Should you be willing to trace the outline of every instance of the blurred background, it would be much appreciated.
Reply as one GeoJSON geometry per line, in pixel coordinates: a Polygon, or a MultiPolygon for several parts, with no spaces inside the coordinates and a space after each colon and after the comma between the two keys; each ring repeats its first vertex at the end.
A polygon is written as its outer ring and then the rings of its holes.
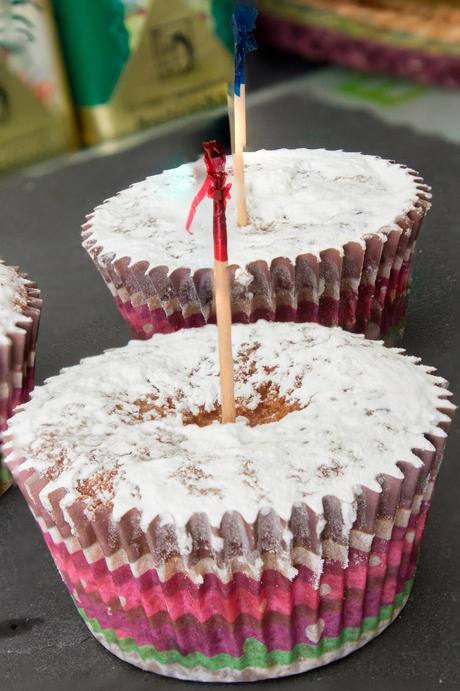
{"type": "MultiPolygon", "coordinates": [[[[6,171],[67,152],[107,142],[114,142],[135,132],[197,112],[212,110],[226,103],[228,82],[231,78],[233,39],[231,25],[233,0],[0,0],[0,171],[6,171]]],[[[460,3],[456,0],[260,0],[257,34],[260,49],[249,58],[249,88],[273,88],[282,80],[309,73],[308,89],[321,101],[367,108],[390,123],[407,124],[416,129],[460,141],[460,3]]]]}

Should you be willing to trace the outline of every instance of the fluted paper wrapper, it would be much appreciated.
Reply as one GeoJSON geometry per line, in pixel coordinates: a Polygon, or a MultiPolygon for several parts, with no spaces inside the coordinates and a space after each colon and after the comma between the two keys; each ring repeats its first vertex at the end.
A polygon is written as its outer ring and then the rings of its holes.
{"type": "MultiPolygon", "coordinates": [[[[115,655],[143,669],[179,678],[207,681],[244,681],[283,676],[308,670],[349,654],[377,635],[397,616],[407,599],[412,586],[421,539],[435,481],[442,458],[445,441],[440,430],[439,436],[427,435],[432,450],[413,450],[421,461],[420,467],[402,459],[398,464],[402,476],[379,475],[380,493],[363,486],[356,493],[356,517],[352,526],[344,518],[350,515],[336,497],[325,496],[321,517],[305,504],[294,505],[288,522],[269,509],[260,510],[256,521],[249,525],[237,512],[226,512],[219,527],[211,526],[206,514],[194,514],[186,525],[187,541],[179,537],[174,524],[155,518],[145,530],[140,512],[131,510],[116,522],[110,508],[104,506],[89,515],[83,501],[68,502],[65,488],[47,493],[48,479],[40,476],[16,454],[14,437],[10,436],[6,445],[8,464],[39,525],[61,575],[83,619],[94,636],[115,655]]],[[[446,404],[445,412],[451,418],[453,409],[446,404]]],[[[450,423],[439,424],[446,433],[450,423]]]]}
{"type": "MultiPolygon", "coordinates": [[[[14,327],[5,334],[5,338],[0,343],[0,433],[6,429],[7,421],[16,406],[27,401],[34,382],[36,344],[42,303],[36,283],[28,281],[25,286],[27,293],[27,304],[23,313],[18,313],[18,318],[14,327]]],[[[0,495],[7,490],[11,483],[11,476],[2,459],[2,448],[0,439],[0,495]]]]}
{"type": "MultiPolygon", "coordinates": [[[[307,254],[298,255],[294,261],[281,257],[273,259],[269,265],[263,258],[244,267],[252,279],[249,284],[238,281],[238,265],[230,265],[233,322],[254,322],[261,318],[279,321],[316,322],[326,326],[340,326],[346,330],[365,334],[368,338],[381,338],[391,345],[403,332],[412,257],[422,221],[429,207],[429,189],[415,171],[407,171],[417,178],[418,198],[411,211],[395,220],[395,227],[381,228],[368,235],[364,243],[349,242],[340,249],[324,249],[319,255],[307,254]]],[[[213,272],[211,268],[199,269],[193,273],[187,267],[171,271],[165,266],[151,266],[148,261],[132,262],[128,256],[118,258],[104,250],[92,233],[90,215],[82,230],[83,245],[95,263],[111,292],[121,314],[130,327],[133,338],[148,338],[157,333],[167,333],[185,327],[199,326],[217,321],[213,297],[213,272]]]]}

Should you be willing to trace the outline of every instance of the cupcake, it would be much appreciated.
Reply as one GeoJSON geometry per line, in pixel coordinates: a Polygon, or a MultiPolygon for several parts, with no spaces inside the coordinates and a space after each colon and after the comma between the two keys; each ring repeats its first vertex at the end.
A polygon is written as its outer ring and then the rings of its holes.
{"type": "MultiPolygon", "coordinates": [[[[14,267],[6,266],[0,259],[0,431],[5,430],[8,417],[12,414],[15,406],[28,400],[33,385],[34,373],[35,351],[41,305],[40,294],[35,284],[14,267]]],[[[2,460],[2,451],[0,446],[0,495],[11,485],[11,477],[2,460]]]]}
{"type": "MultiPolygon", "coordinates": [[[[365,334],[369,338],[395,339],[403,329],[411,261],[421,222],[429,207],[429,189],[419,176],[407,167],[372,156],[338,151],[296,149],[245,153],[245,174],[250,225],[238,229],[235,224],[235,208],[231,199],[228,206],[229,254],[234,264],[231,268],[233,322],[254,322],[260,318],[279,321],[315,322],[365,334]]],[[[181,166],[139,182],[96,208],[83,227],[83,243],[115,298],[116,304],[137,339],[216,321],[213,301],[212,240],[209,209],[205,203],[198,209],[191,236],[184,231],[191,202],[204,179],[204,167],[201,163],[181,166]]]]}
{"type": "Polygon", "coordinates": [[[206,681],[244,681],[283,676],[307,670],[347,655],[377,635],[398,615],[411,592],[420,542],[453,411],[445,381],[411,357],[358,335],[314,324],[270,324],[262,320],[249,326],[234,326],[236,423],[219,424],[219,382],[215,326],[142,340],[85,360],[46,382],[10,421],[5,440],[7,462],[37,521],[76,607],[94,636],[115,655],[143,669],[179,678],[206,681]]]}

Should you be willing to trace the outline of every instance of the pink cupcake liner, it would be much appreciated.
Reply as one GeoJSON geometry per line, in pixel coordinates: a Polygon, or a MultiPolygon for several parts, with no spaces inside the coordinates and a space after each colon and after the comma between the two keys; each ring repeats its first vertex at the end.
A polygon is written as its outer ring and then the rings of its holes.
{"type": "MultiPolygon", "coordinates": [[[[16,406],[27,401],[34,384],[35,360],[36,347],[42,302],[36,283],[28,280],[25,274],[21,274],[22,278],[26,279],[27,305],[22,314],[18,312],[18,317],[14,327],[5,334],[6,338],[0,345],[0,433],[6,429],[8,419],[13,413],[16,406]]],[[[11,478],[2,460],[2,451],[0,445],[0,495],[11,485],[11,478]]]]}
{"type": "MultiPolygon", "coordinates": [[[[87,515],[84,500],[67,502],[64,488],[47,493],[48,478],[42,477],[17,453],[13,436],[6,434],[6,461],[40,527],[58,569],[82,617],[96,638],[115,655],[144,669],[179,678],[209,681],[243,681],[288,675],[316,667],[349,654],[374,637],[396,617],[408,598],[415,573],[419,547],[446,441],[445,436],[426,434],[432,450],[413,450],[421,462],[419,468],[402,459],[398,464],[402,476],[379,475],[380,493],[363,486],[357,496],[357,514],[351,530],[345,524],[340,501],[331,495],[323,499],[323,519],[304,503],[294,505],[289,521],[282,520],[273,510],[261,510],[254,524],[247,524],[237,512],[227,511],[219,528],[213,528],[205,514],[193,514],[186,527],[190,548],[183,549],[173,524],[161,522],[158,516],[144,531],[138,510],[131,510],[117,522],[113,520],[110,507],[102,507],[87,515]]],[[[439,427],[447,433],[453,413],[446,390],[440,410],[447,416],[439,427]]]]}
{"type": "MultiPolygon", "coordinates": [[[[326,326],[340,326],[347,330],[363,333],[370,338],[389,338],[394,324],[395,304],[404,306],[398,313],[400,323],[404,316],[407,299],[407,283],[416,241],[424,217],[430,206],[429,189],[415,171],[400,165],[416,178],[418,197],[412,209],[395,220],[395,228],[382,228],[367,237],[363,246],[356,242],[347,243],[339,250],[326,248],[318,257],[311,254],[298,255],[294,261],[279,256],[269,264],[263,260],[252,262],[245,267],[253,279],[248,286],[238,282],[238,264],[230,267],[233,322],[249,323],[262,319],[281,321],[316,322],[326,326]]],[[[90,214],[82,232],[83,243],[110,290],[121,314],[129,326],[133,338],[149,338],[156,333],[164,333],[216,322],[213,294],[213,273],[211,268],[203,268],[192,273],[190,269],[180,268],[171,271],[165,266],[152,267],[147,261],[132,263],[129,257],[117,257],[105,251],[92,234],[90,214]]]]}

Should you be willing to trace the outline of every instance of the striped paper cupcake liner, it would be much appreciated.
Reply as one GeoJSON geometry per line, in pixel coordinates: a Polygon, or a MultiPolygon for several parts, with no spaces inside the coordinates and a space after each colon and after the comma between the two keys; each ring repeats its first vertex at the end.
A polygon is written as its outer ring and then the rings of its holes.
{"type": "MultiPolygon", "coordinates": [[[[6,429],[7,421],[16,406],[27,401],[34,384],[36,343],[37,339],[42,302],[36,283],[29,281],[25,275],[21,274],[22,278],[26,279],[25,287],[27,294],[27,304],[23,313],[18,313],[18,318],[14,327],[5,334],[5,338],[0,343],[0,432],[6,429]]],[[[12,478],[2,459],[1,440],[0,443],[0,495],[11,485],[12,478]]]]}
{"type": "MultiPolygon", "coordinates": [[[[408,213],[396,219],[394,228],[382,228],[367,237],[364,244],[353,242],[345,244],[341,250],[325,249],[318,257],[312,254],[298,255],[294,261],[279,256],[269,264],[263,260],[252,262],[245,267],[245,275],[250,281],[241,281],[238,265],[230,266],[233,322],[249,323],[262,319],[280,321],[315,322],[327,326],[340,326],[347,330],[363,333],[368,337],[390,340],[394,327],[403,323],[407,298],[408,281],[417,237],[424,217],[430,206],[429,189],[415,171],[400,166],[415,176],[418,190],[417,201],[408,213]]],[[[92,235],[90,215],[82,231],[83,243],[110,290],[121,314],[131,329],[133,338],[148,338],[157,333],[168,333],[184,327],[194,327],[216,322],[215,304],[213,298],[213,272],[211,268],[203,268],[192,273],[190,269],[180,268],[170,272],[167,266],[152,267],[147,261],[132,263],[129,257],[117,257],[106,252],[92,235]]]]}
{"type": "Polygon", "coordinates": [[[304,503],[294,504],[289,521],[282,520],[272,509],[262,509],[253,525],[246,523],[238,512],[226,512],[218,529],[211,526],[206,514],[194,514],[186,525],[187,541],[180,541],[174,524],[155,518],[144,531],[139,511],[131,510],[115,523],[109,507],[103,505],[88,514],[83,500],[69,502],[64,488],[47,493],[48,478],[40,476],[15,450],[14,437],[6,435],[7,462],[40,527],[58,569],[85,623],[98,640],[116,656],[146,670],[178,678],[208,681],[243,681],[283,676],[317,667],[349,654],[377,635],[395,618],[407,600],[415,574],[418,553],[433,490],[453,410],[445,393],[444,419],[437,435],[426,435],[431,450],[413,450],[422,463],[399,462],[400,476],[379,475],[380,493],[362,486],[356,496],[356,518],[351,529],[346,526],[340,501],[332,496],[324,497],[322,517],[304,503]]]}

